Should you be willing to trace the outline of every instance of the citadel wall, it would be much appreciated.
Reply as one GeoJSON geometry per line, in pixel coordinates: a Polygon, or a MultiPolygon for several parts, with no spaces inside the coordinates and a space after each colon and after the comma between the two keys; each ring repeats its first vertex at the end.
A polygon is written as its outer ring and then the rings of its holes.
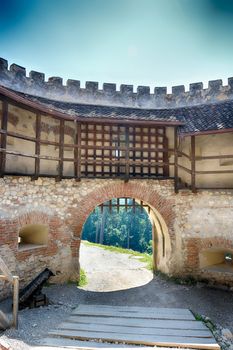
{"type": "Polygon", "coordinates": [[[138,86],[135,93],[133,85],[129,85],[121,84],[119,92],[116,88],[116,84],[112,83],[104,83],[100,90],[98,82],[86,82],[85,88],[81,88],[80,81],[76,80],[68,79],[66,85],[63,85],[63,79],[60,77],[51,77],[45,82],[45,74],[39,72],[31,71],[27,77],[26,73],[26,69],[16,64],[11,64],[8,69],[8,60],[0,58],[0,79],[3,86],[22,92],[37,96],[64,101],[117,106],[152,108],[166,108],[186,106],[191,106],[200,104],[233,99],[233,78],[228,78],[228,85],[224,86],[221,79],[209,81],[208,88],[204,88],[202,82],[192,83],[189,86],[189,91],[185,91],[184,85],[177,86],[173,86],[171,93],[167,93],[167,87],[155,87],[152,93],[149,86],[138,86]]]}
{"type": "MultiPolygon", "coordinates": [[[[7,176],[0,180],[0,192],[1,196],[0,211],[0,253],[13,274],[19,275],[21,287],[47,266],[56,274],[54,281],[61,282],[77,278],[79,271],[79,249],[82,227],[85,221],[95,206],[111,198],[128,197],[142,200],[146,203],[161,216],[167,230],[164,234],[166,252],[162,252],[162,232],[156,232],[158,243],[156,261],[156,268],[168,274],[182,276],[191,275],[200,279],[205,278],[222,283],[233,285],[233,266],[226,263],[224,259],[225,254],[233,252],[233,240],[232,235],[233,219],[232,215],[233,205],[233,191],[199,191],[196,195],[186,190],[175,195],[172,180],[155,181],[151,180],[132,180],[126,184],[120,180],[83,180],[79,182],[70,179],[57,182],[53,179],[43,178],[33,181],[28,177],[13,177],[7,176]],[[48,230],[48,240],[39,244],[20,244],[18,238],[23,228],[31,224],[47,226],[48,230]]],[[[9,294],[9,286],[1,285],[1,298],[9,294]]]]}
{"type": "MultiPolygon", "coordinates": [[[[82,227],[85,221],[95,206],[113,198],[128,197],[144,201],[151,207],[156,231],[154,239],[157,244],[157,253],[154,257],[156,268],[168,274],[182,276],[187,275],[233,285],[233,265],[227,262],[226,255],[233,255],[233,245],[232,230],[233,190],[222,190],[217,188],[232,187],[232,174],[221,173],[215,174],[196,174],[196,185],[200,188],[205,186],[216,190],[200,191],[193,193],[185,189],[175,194],[173,180],[131,180],[125,184],[122,180],[83,179],[77,183],[74,178],[56,182],[54,178],[45,177],[33,180],[28,176],[6,176],[0,179],[0,253],[12,272],[19,275],[21,287],[28,282],[46,266],[52,269],[55,274],[54,281],[61,282],[77,278],[79,273],[79,249],[82,227]],[[36,237],[44,237],[39,242],[36,237]],[[165,248],[163,251],[163,240],[165,240],[165,248]]],[[[70,80],[64,86],[60,77],[50,77],[46,83],[44,74],[32,71],[27,77],[25,68],[12,64],[8,70],[8,61],[0,59],[0,83],[17,91],[63,101],[119,106],[150,108],[163,108],[187,106],[233,99],[233,78],[229,78],[227,86],[222,86],[222,80],[210,81],[207,89],[203,89],[203,83],[190,84],[190,91],[185,91],[183,86],[172,87],[172,94],[167,94],[166,88],[156,88],[151,95],[149,87],[138,86],[136,94],[132,85],[121,85],[119,92],[114,84],[103,84],[103,88],[99,90],[97,82],[87,82],[85,88],[80,88],[80,81],[70,80]]],[[[29,137],[36,137],[36,114],[9,104],[8,132],[14,132],[27,136],[28,140],[7,136],[7,149],[24,153],[35,153],[35,142],[30,141],[29,137]]],[[[233,141],[232,132],[224,134],[196,136],[195,152],[197,157],[206,156],[226,155],[232,153],[233,141]]],[[[55,144],[40,146],[41,156],[59,157],[59,121],[42,114],[41,139],[55,144]]],[[[35,159],[7,153],[6,162],[6,169],[9,173],[20,172],[26,175],[35,172],[35,159]]],[[[233,170],[232,158],[196,160],[196,171],[214,171],[233,170]]],[[[178,156],[179,164],[190,169],[190,137],[180,138],[179,150],[189,157],[178,156]]],[[[51,159],[40,159],[40,171],[56,177],[58,162],[51,159]]],[[[65,144],[74,144],[74,122],[65,120],[65,144]]],[[[174,129],[166,127],[166,134],[169,150],[174,144],[174,129]]],[[[64,175],[73,176],[74,172],[72,162],[64,161],[64,175]]],[[[183,182],[190,183],[190,174],[180,169],[179,176],[183,182]]],[[[1,297],[8,296],[10,285],[0,284],[1,297]]],[[[63,158],[72,158],[75,151],[65,146],[63,158]]],[[[174,162],[174,154],[169,151],[168,156],[170,164],[174,162]]],[[[174,167],[170,166],[170,176],[174,176],[174,167]]],[[[2,107],[0,100],[0,119],[2,107]]],[[[109,136],[108,146],[112,142],[109,136]]]]}

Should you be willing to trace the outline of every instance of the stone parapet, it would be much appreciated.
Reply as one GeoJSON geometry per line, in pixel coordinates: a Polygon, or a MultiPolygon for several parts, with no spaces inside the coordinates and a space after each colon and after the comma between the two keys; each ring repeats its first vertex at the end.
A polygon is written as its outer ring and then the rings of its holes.
{"type": "Polygon", "coordinates": [[[86,81],[85,88],[81,88],[79,80],[68,79],[64,86],[62,77],[51,77],[45,82],[45,74],[39,72],[31,71],[27,77],[25,68],[13,63],[8,68],[8,61],[0,57],[0,84],[8,88],[28,94],[55,100],[60,100],[68,102],[82,103],[103,105],[132,107],[143,108],[169,108],[198,105],[233,99],[233,78],[228,78],[228,85],[223,86],[221,79],[217,80],[212,80],[208,82],[208,88],[204,89],[202,82],[191,83],[189,86],[189,91],[185,91],[184,85],[172,86],[172,93],[167,93],[167,87],[155,87],[153,91],[147,86],[138,86],[135,93],[132,85],[128,85],[122,84],[118,91],[115,83],[105,83],[100,88],[98,82],[86,81]]]}

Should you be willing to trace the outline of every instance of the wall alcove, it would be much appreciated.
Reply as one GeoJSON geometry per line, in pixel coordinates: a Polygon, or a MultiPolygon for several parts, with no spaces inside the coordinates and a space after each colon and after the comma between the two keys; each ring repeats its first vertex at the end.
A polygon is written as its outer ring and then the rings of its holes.
{"type": "Polygon", "coordinates": [[[31,249],[43,246],[46,246],[48,242],[48,227],[47,225],[37,224],[28,224],[24,226],[19,230],[18,241],[18,249],[20,250],[31,249]]]}
{"type": "Polygon", "coordinates": [[[210,248],[200,253],[200,268],[206,270],[206,271],[221,272],[233,273],[233,251],[231,250],[220,248],[210,248]]]}

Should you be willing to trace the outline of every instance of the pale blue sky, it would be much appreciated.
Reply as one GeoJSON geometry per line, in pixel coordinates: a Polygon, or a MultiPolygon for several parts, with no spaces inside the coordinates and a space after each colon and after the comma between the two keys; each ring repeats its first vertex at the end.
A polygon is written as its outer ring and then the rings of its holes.
{"type": "Polygon", "coordinates": [[[0,56],[9,60],[10,64],[14,62],[26,67],[28,72],[32,69],[44,72],[47,78],[51,76],[62,76],[65,82],[66,78],[80,79],[83,87],[86,81],[99,81],[100,85],[105,82],[125,83],[137,85],[162,86],[169,86],[183,84],[187,86],[189,82],[203,81],[206,86],[208,80],[222,78],[226,84],[227,77],[233,76],[233,0],[228,0],[0,0],[0,56]]]}

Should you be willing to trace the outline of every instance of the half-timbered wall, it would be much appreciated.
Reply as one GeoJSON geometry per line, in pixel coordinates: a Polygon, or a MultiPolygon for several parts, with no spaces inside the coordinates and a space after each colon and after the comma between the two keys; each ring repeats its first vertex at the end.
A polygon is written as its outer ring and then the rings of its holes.
{"type": "Polygon", "coordinates": [[[176,129],[172,126],[140,124],[112,123],[93,122],[69,120],[42,114],[37,111],[25,108],[6,101],[0,101],[0,116],[1,120],[0,141],[0,167],[1,177],[5,174],[16,175],[30,175],[34,180],[41,176],[52,176],[59,180],[63,178],[74,178],[78,180],[82,178],[120,178],[126,181],[132,178],[147,179],[145,178],[158,179],[175,178],[175,190],[188,187],[194,191],[198,188],[233,188],[233,132],[229,133],[176,137],[176,129]]]}
{"type": "MultiPolygon", "coordinates": [[[[5,159],[2,163],[2,174],[9,174],[30,175],[34,178],[43,175],[55,176],[59,179],[64,177],[87,178],[122,178],[126,180],[130,178],[169,178],[169,169],[174,163],[169,164],[169,153],[174,154],[174,146],[171,141],[169,147],[168,132],[165,126],[156,125],[152,126],[142,125],[133,126],[124,124],[111,124],[79,122],[57,118],[41,114],[4,102],[7,107],[7,119],[1,122],[1,133],[3,140],[1,157],[5,159]]],[[[3,116],[3,107],[1,107],[1,116],[3,116]]]]}
{"type": "Polygon", "coordinates": [[[178,159],[179,169],[179,175],[184,183],[189,184],[194,188],[233,188],[233,132],[228,133],[222,133],[205,135],[189,136],[180,139],[179,146],[179,151],[180,151],[178,159]]]}

